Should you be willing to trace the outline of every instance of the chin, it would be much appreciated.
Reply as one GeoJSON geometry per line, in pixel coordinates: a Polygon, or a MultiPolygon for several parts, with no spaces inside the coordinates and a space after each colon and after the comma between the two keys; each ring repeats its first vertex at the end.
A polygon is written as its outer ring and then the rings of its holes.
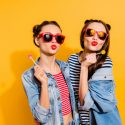
{"type": "Polygon", "coordinates": [[[92,47],[88,49],[91,50],[89,51],[96,52],[100,50],[101,49],[96,47],[92,47]]]}
{"type": "Polygon", "coordinates": [[[53,56],[57,53],[48,53],[49,56],[53,56]]]}
{"type": "Polygon", "coordinates": [[[57,53],[55,52],[46,52],[45,55],[49,56],[53,56],[57,53]]]}

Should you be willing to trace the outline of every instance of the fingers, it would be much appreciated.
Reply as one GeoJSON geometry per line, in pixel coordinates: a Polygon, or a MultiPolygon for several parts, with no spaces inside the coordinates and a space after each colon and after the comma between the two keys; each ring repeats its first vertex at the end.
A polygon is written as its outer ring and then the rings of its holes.
{"type": "Polygon", "coordinates": [[[86,61],[86,62],[90,62],[95,63],[97,59],[96,57],[96,53],[85,53],[81,54],[81,56],[79,57],[79,61],[80,63],[86,61]]]}
{"type": "Polygon", "coordinates": [[[39,73],[42,77],[44,74],[44,72],[42,68],[38,65],[34,66],[35,73],[37,76],[39,73]]]}
{"type": "Polygon", "coordinates": [[[46,79],[46,75],[42,68],[38,65],[36,65],[35,67],[34,65],[34,69],[35,73],[34,71],[34,76],[41,82],[42,82],[46,81],[47,77],[46,79]]]}
{"type": "Polygon", "coordinates": [[[41,68],[39,65],[35,65],[34,68],[35,72],[36,71],[41,68]]]}
{"type": "Polygon", "coordinates": [[[86,60],[91,63],[94,64],[92,63],[96,63],[97,59],[96,57],[96,53],[93,53],[86,55],[86,60]]]}

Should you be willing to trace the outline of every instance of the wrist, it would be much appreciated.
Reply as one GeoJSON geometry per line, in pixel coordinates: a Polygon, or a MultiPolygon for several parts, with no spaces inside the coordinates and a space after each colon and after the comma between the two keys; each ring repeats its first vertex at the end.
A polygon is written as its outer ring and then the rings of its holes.
{"type": "Polygon", "coordinates": [[[82,63],[81,65],[81,69],[88,69],[89,66],[82,63]]]}
{"type": "Polygon", "coordinates": [[[41,88],[45,88],[44,89],[48,88],[48,83],[42,83],[41,86],[41,88]]]}

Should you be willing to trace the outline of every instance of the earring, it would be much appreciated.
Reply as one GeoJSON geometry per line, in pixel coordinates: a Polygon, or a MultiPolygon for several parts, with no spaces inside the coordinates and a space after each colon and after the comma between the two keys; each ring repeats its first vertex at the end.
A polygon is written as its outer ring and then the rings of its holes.
{"type": "Polygon", "coordinates": [[[103,55],[106,53],[105,49],[104,51],[103,49],[100,53],[103,55]]]}
{"type": "Polygon", "coordinates": [[[96,53],[96,55],[103,55],[107,52],[105,50],[101,50],[103,51],[96,53]]]}

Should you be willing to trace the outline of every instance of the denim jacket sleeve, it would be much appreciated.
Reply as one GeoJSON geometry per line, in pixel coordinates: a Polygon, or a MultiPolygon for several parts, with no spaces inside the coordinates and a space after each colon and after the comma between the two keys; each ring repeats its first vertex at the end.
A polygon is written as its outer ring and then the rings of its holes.
{"type": "Polygon", "coordinates": [[[112,68],[101,68],[96,72],[95,72],[91,79],[90,78],[88,85],[89,83],[89,89],[84,99],[84,105],[82,106],[81,107],[79,103],[79,108],[83,108],[81,109],[86,110],[92,109],[96,111],[101,113],[104,112],[108,112],[112,111],[112,110],[116,105],[117,102],[115,97],[114,90],[115,86],[112,74],[112,68]]]}
{"type": "Polygon", "coordinates": [[[38,85],[34,82],[32,73],[29,71],[25,72],[22,76],[22,80],[25,91],[27,95],[30,107],[34,117],[40,122],[43,124],[48,123],[46,122],[50,120],[48,119],[52,116],[51,109],[52,108],[46,109],[42,106],[39,104],[39,100],[40,94],[38,90],[38,85]]]}

